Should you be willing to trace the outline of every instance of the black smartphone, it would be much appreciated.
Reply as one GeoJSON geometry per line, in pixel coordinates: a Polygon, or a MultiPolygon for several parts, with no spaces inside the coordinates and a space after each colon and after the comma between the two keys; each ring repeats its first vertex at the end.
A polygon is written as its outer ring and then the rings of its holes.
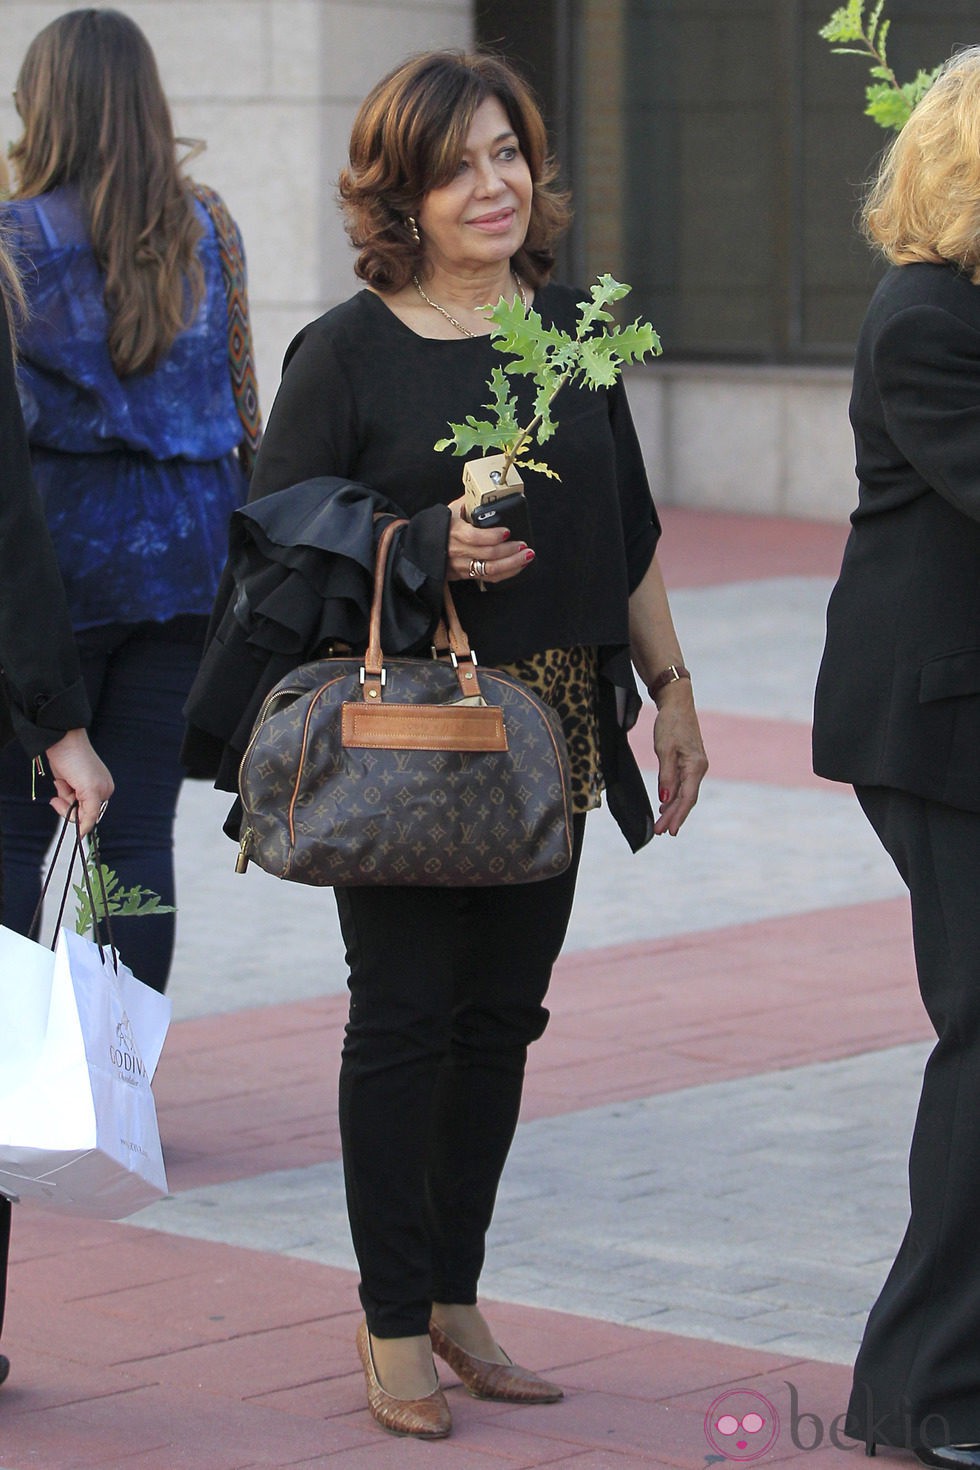
{"type": "Polygon", "coordinates": [[[510,530],[512,542],[524,541],[530,548],[532,544],[531,524],[525,494],[521,491],[516,491],[493,501],[487,501],[469,511],[470,524],[481,527],[505,526],[510,530]]]}

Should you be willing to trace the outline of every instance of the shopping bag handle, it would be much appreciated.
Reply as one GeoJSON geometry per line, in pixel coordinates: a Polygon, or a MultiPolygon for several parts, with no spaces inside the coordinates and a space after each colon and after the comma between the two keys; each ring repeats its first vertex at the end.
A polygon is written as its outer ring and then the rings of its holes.
{"type": "Polygon", "coordinates": [[[89,852],[85,851],[80,830],[76,822],[75,833],[75,847],[72,858],[72,866],[76,857],[80,858],[82,873],[92,917],[92,937],[99,950],[100,958],[105,962],[105,947],[109,949],[114,970],[118,971],[118,954],[115,946],[110,917],[108,900],[98,843],[97,826],[89,833],[89,852]],[[94,863],[102,904],[101,918],[97,916],[89,866],[90,858],[94,863]],[[100,938],[100,925],[105,928],[105,946],[100,938]]]}
{"type": "Polygon", "coordinates": [[[28,937],[37,940],[42,909],[65,837],[70,827],[74,827],[74,841],[50,948],[54,949],[64,916],[76,862],[80,859],[83,878],[92,916],[93,938],[99,950],[101,960],[105,961],[105,947],[109,948],[114,969],[118,970],[118,959],[108,909],[108,902],[98,845],[97,826],[89,835],[91,853],[96,865],[96,876],[101,890],[102,914],[98,919],[89,867],[89,860],[77,822],[71,819],[77,815],[78,802],[74,802],[65,817],[42,886],[41,891],[28,932],[28,937]],[[100,937],[100,926],[104,926],[106,938],[105,945],[100,937]]]}
{"type": "MultiPolygon", "coordinates": [[[[33,940],[38,941],[41,913],[64,840],[70,825],[70,811],[65,817],[49,864],[41,888],[38,900],[26,936],[33,940]]],[[[60,926],[66,904],[74,861],[73,853],[55,929],[56,936],[60,926]]]]}

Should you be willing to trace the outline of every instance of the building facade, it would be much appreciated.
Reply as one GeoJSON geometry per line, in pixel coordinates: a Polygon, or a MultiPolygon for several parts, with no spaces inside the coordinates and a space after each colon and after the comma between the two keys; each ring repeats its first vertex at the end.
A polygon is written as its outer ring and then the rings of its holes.
{"type": "MultiPolygon", "coordinates": [[[[862,189],[885,138],[862,113],[867,67],[859,58],[834,56],[818,34],[835,0],[292,0],[119,0],[152,40],[181,134],[208,141],[192,171],[224,194],[245,233],[262,396],[271,404],[284,348],[300,325],[357,288],[333,192],[354,110],[371,84],[406,54],[433,46],[493,45],[519,62],[540,95],[577,215],[559,264],[562,278],[586,283],[602,270],[632,283],[629,311],[649,317],[663,336],[664,357],[630,374],[630,393],[656,493],[666,503],[842,520],[854,504],[853,453],[846,411],[854,337],[879,268],[854,228],[862,189]]],[[[977,0],[887,0],[890,60],[901,78],[980,38],[977,0]]],[[[0,98],[9,100],[22,51],[41,24],[73,6],[42,0],[1,0],[0,98]]],[[[17,135],[13,102],[2,101],[0,119],[6,139],[17,135]]]]}

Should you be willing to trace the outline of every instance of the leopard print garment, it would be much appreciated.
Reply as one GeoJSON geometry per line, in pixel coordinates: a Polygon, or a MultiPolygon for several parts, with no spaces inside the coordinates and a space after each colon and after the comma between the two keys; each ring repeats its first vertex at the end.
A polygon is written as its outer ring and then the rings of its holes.
{"type": "Polygon", "coordinates": [[[558,713],[566,739],[572,778],[572,809],[577,815],[600,807],[603,784],[599,756],[597,701],[598,666],[596,648],[588,646],[577,646],[566,649],[549,649],[523,660],[497,665],[529,686],[540,699],[558,713]]]}

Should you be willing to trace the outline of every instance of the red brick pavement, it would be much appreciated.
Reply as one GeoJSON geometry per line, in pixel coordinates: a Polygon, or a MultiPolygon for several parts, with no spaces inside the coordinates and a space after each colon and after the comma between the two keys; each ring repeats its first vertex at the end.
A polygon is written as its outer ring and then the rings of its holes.
{"type": "MultiPolygon", "coordinates": [[[[737,1387],[765,1396],[781,1416],[780,1434],[763,1461],[818,1469],[840,1461],[835,1426],[848,1386],[845,1368],[505,1304],[491,1305],[494,1324],[513,1355],[562,1380],[569,1392],[561,1405],[523,1410],[472,1401],[457,1384],[449,1389],[457,1428],[449,1442],[433,1445],[387,1438],[367,1418],[355,1355],[356,1285],[350,1273],[304,1261],[114,1224],[71,1220],[23,1206],[16,1211],[12,1279],[5,1341],[15,1367],[0,1396],[1,1470],[180,1470],[241,1470],[253,1466],[445,1466],[458,1470],[565,1464],[585,1470],[704,1466],[712,1453],[703,1424],[711,1401],[737,1387]]],[[[533,1054],[524,1109],[527,1119],[922,1039],[928,1030],[914,991],[904,903],[893,900],[566,956],[555,973],[553,1022],[533,1054]]],[[[339,997],[177,1023],[168,1042],[155,1087],[172,1188],[181,1190],[337,1158],[335,1067],[344,1016],[339,997]]],[[[842,528],[667,510],[664,559],[671,584],[690,586],[776,575],[833,575],[844,538],[842,528]]],[[[789,786],[810,785],[807,730],[794,724],[706,713],[715,779],[748,779],[789,786]]]]}

